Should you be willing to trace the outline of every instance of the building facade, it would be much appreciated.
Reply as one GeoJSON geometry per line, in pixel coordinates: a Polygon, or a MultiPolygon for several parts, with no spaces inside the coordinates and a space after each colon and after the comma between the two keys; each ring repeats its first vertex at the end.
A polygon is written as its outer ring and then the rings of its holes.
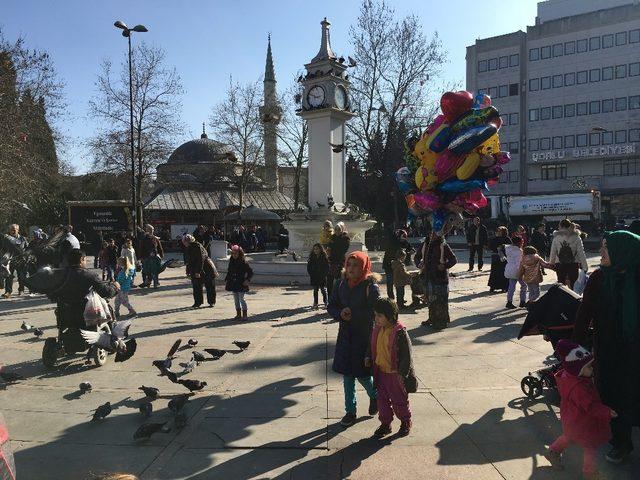
{"type": "Polygon", "coordinates": [[[615,216],[637,215],[640,210],[640,3],[636,0],[550,0],[538,4],[536,23],[523,31],[476,41],[474,45],[467,47],[467,90],[487,93],[501,113],[503,124],[500,134],[504,149],[512,153],[512,161],[490,194],[494,196],[561,194],[593,190],[601,191],[603,210],[615,216]]]}

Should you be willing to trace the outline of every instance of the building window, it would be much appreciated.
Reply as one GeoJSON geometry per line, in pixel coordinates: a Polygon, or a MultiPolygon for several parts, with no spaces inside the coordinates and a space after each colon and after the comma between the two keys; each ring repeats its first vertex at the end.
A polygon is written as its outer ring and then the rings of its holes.
{"type": "Polygon", "coordinates": [[[636,76],[640,75],[640,62],[635,62],[637,63],[633,63],[629,64],[629,76],[636,76]]]}
{"type": "Polygon", "coordinates": [[[640,43],[640,29],[635,29],[637,30],[633,30],[629,31],[629,43],[640,43]]]}
{"type": "Polygon", "coordinates": [[[577,135],[576,136],[576,143],[577,147],[586,147],[587,145],[587,134],[579,134],[577,135]]]}
{"type": "Polygon", "coordinates": [[[551,47],[549,46],[545,46],[540,48],[540,58],[543,59],[547,59],[551,57],[551,47]]]}
{"type": "Polygon", "coordinates": [[[488,70],[490,71],[497,70],[498,66],[498,60],[497,58],[493,58],[488,60],[488,70]]]}
{"type": "Polygon", "coordinates": [[[503,57],[499,57],[499,68],[501,69],[508,68],[508,56],[501,56],[503,57]]]}
{"type": "Polygon", "coordinates": [[[592,146],[596,146],[600,145],[600,134],[598,133],[590,133],[589,138],[589,145],[592,146]]]}
{"type": "Polygon", "coordinates": [[[601,141],[603,145],[609,145],[613,144],[613,132],[609,131],[603,131],[601,135],[601,141]]]}
{"type": "Polygon", "coordinates": [[[552,48],[552,51],[553,57],[558,57],[563,55],[563,44],[559,43],[560,44],[554,44],[552,48]]]}
{"type": "Polygon", "coordinates": [[[603,49],[610,48],[614,46],[614,35],[612,34],[602,35],[602,47],[603,49]]]}
{"type": "Polygon", "coordinates": [[[628,108],[631,110],[636,109],[640,109],[640,95],[633,95],[635,96],[630,96],[628,100],[628,108]]]}
{"type": "Polygon", "coordinates": [[[628,44],[627,43],[627,33],[625,30],[624,32],[620,32],[616,34],[615,40],[616,46],[620,46],[628,44]]]}
{"type": "Polygon", "coordinates": [[[602,72],[602,80],[604,81],[608,81],[613,79],[614,75],[614,71],[613,67],[603,67],[602,72]]]}
{"type": "Polygon", "coordinates": [[[589,72],[589,81],[593,83],[594,82],[598,82],[600,81],[600,77],[601,71],[598,67],[598,69],[591,69],[589,72]]]}
{"type": "Polygon", "coordinates": [[[577,84],[584,84],[588,83],[588,71],[581,71],[577,72],[577,84]]]}
{"type": "Polygon", "coordinates": [[[631,142],[640,142],[640,129],[636,128],[637,129],[631,129],[629,130],[628,141],[631,142]]]}
{"type": "Polygon", "coordinates": [[[488,89],[489,95],[492,98],[498,98],[498,91],[497,87],[491,87],[488,89]]]}
{"type": "Polygon", "coordinates": [[[594,101],[589,102],[589,114],[599,114],[600,112],[600,101],[598,100],[594,101]]]}
{"type": "Polygon", "coordinates": [[[625,97],[615,98],[615,110],[618,111],[623,111],[627,110],[627,98],[625,97]]]}
{"type": "Polygon", "coordinates": [[[558,119],[563,117],[563,106],[561,105],[557,105],[559,106],[553,106],[552,109],[552,118],[554,119],[558,119]]]}
{"type": "Polygon", "coordinates": [[[577,53],[583,53],[588,51],[588,40],[584,39],[582,40],[578,40],[576,43],[576,47],[577,53]]]}
{"type": "Polygon", "coordinates": [[[627,76],[627,64],[622,64],[624,65],[620,65],[616,66],[615,70],[615,74],[617,79],[624,78],[627,76]]]}
{"type": "Polygon", "coordinates": [[[509,56],[509,66],[511,67],[515,67],[519,66],[519,54],[514,54],[509,56]]]}
{"type": "Polygon", "coordinates": [[[502,125],[509,125],[509,114],[502,114],[504,115],[500,115],[500,117],[502,121],[502,125]]]}
{"type": "Polygon", "coordinates": [[[566,73],[564,76],[564,82],[565,86],[571,86],[575,85],[575,78],[576,80],[575,73],[573,72],[569,73],[566,73]]]}
{"type": "Polygon", "coordinates": [[[515,183],[519,181],[519,178],[518,171],[510,171],[508,172],[509,178],[509,182],[511,183],[515,183]]]}
{"type": "Polygon", "coordinates": [[[551,77],[547,76],[548,77],[543,77],[539,80],[541,80],[541,90],[551,89],[551,77]]]}
{"type": "Polygon", "coordinates": [[[626,143],[627,139],[627,131],[625,130],[619,130],[615,132],[615,143],[618,144],[622,144],[626,143]]]}
{"type": "Polygon", "coordinates": [[[508,95],[508,85],[500,85],[499,88],[499,97],[507,97],[508,95]]]}
{"type": "Polygon", "coordinates": [[[539,110],[537,109],[530,109],[529,112],[529,120],[530,122],[534,122],[539,120],[539,110]]]}
{"type": "Polygon", "coordinates": [[[551,117],[551,108],[549,107],[541,107],[540,110],[540,120],[544,121],[545,120],[549,120],[551,117]]]}
{"type": "Polygon", "coordinates": [[[614,111],[614,103],[613,99],[604,99],[606,100],[602,100],[602,107],[601,109],[602,113],[609,113],[614,111]]]}
{"type": "Polygon", "coordinates": [[[562,164],[544,165],[541,166],[541,179],[544,180],[566,179],[566,163],[562,164]]]}
{"type": "Polygon", "coordinates": [[[552,140],[552,147],[555,151],[556,150],[562,149],[562,137],[560,136],[554,136],[552,140]]]}
{"type": "Polygon", "coordinates": [[[537,139],[529,139],[529,151],[534,152],[539,150],[539,140],[537,139]]]}
{"type": "Polygon", "coordinates": [[[564,137],[564,147],[567,148],[574,148],[575,146],[575,136],[573,135],[568,135],[564,137]]]}
{"type": "Polygon", "coordinates": [[[510,142],[508,148],[509,152],[514,154],[518,154],[519,152],[519,142],[510,142]]]}
{"type": "Polygon", "coordinates": [[[540,83],[539,78],[529,79],[529,91],[538,91],[539,89],[540,83]]]}
{"type": "Polygon", "coordinates": [[[539,49],[537,48],[533,48],[529,50],[529,60],[531,61],[535,61],[539,60],[539,49]]]}
{"type": "Polygon", "coordinates": [[[478,63],[478,72],[482,73],[487,71],[487,61],[485,60],[480,60],[478,63]]]}
{"type": "Polygon", "coordinates": [[[508,142],[501,142],[500,145],[500,150],[503,151],[507,151],[508,149],[508,142]]]}
{"type": "Polygon", "coordinates": [[[551,146],[551,140],[549,137],[545,137],[540,139],[540,150],[550,150],[551,146]]]}
{"type": "Polygon", "coordinates": [[[575,53],[575,41],[571,41],[569,42],[565,42],[564,45],[564,54],[566,55],[570,55],[575,53]]]}
{"type": "Polygon", "coordinates": [[[519,123],[519,114],[517,113],[511,113],[513,114],[509,114],[509,124],[512,125],[518,125],[519,123]]]}
{"type": "Polygon", "coordinates": [[[552,78],[552,84],[553,88],[558,88],[563,86],[563,75],[554,75],[552,78]]]}
{"type": "Polygon", "coordinates": [[[568,104],[564,106],[564,116],[567,117],[574,117],[575,115],[575,104],[568,104]]]}
{"type": "Polygon", "coordinates": [[[513,83],[509,85],[509,96],[517,96],[518,94],[518,83],[513,83]]]}
{"type": "Polygon", "coordinates": [[[589,40],[589,50],[592,51],[599,50],[601,46],[601,41],[600,37],[591,37],[589,40]]]}
{"type": "Polygon", "coordinates": [[[588,113],[588,103],[586,102],[580,102],[576,104],[576,110],[577,116],[581,116],[589,114],[588,113]]]}
{"type": "Polygon", "coordinates": [[[637,171],[637,164],[635,160],[623,159],[625,160],[606,160],[604,163],[604,174],[608,176],[623,176],[636,175],[637,171]]]}

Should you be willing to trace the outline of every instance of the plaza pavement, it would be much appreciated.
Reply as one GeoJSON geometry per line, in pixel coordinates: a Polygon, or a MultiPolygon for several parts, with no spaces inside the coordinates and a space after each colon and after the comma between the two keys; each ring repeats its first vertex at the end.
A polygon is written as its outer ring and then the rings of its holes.
{"type": "MultiPolygon", "coordinates": [[[[19,480],[84,479],[94,472],[123,471],[137,474],[144,479],[227,479],[264,478],[295,479],[381,478],[468,479],[538,479],[569,480],[580,478],[581,452],[575,448],[568,451],[565,472],[553,472],[541,453],[560,432],[557,399],[553,391],[535,403],[524,399],[519,387],[521,378],[529,371],[543,366],[552,349],[539,336],[515,340],[525,314],[523,310],[505,311],[505,295],[487,293],[487,272],[466,273],[465,254],[458,251],[461,263],[452,270],[458,276],[451,281],[451,327],[439,333],[419,326],[427,311],[401,315],[411,337],[420,390],[410,398],[414,421],[411,435],[405,438],[370,439],[378,420],[362,416],[356,425],[346,430],[337,424],[344,413],[341,377],[330,371],[337,327],[324,312],[309,311],[311,292],[304,287],[259,287],[247,296],[251,317],[247,322],[230,321],[234,313],[232,297],[220,287],[215,309],[190,310],[190,285],[179,268],[163,273],[161,289],[134,292],[132,302],[140,313],[130,331],[138,340],[137,354],[126,363],[115,364],[112,357],[103,368],[87,367],[77,359],[49,372],[39,362],[43,341],[19,330],[23,320],[45,329],[45,336],[54,335],[53,306],[43,298],[16,298],[0,302],[0,364],[28,378],[14,385],[0,385],[0,409],[8,422],[19,480]],[[166,404],[171,395],[187,392],[183,387],[158,376],[150,361],[162,357],[177,338],[199,340],[197,350],[208,347],[235,349],[232,340],[251,340],[250,349],[199,365],[189,377],[208,381],[206,388],[192,397],[188,405],[189,424],[182,430],[156,434],[149,441],[133,441],[132,434],[144,421],[137,409],[141,384],[159,387],[163,397],[155,401],[151,421],[171,420],[166,404]],[[115,409],[103,422],[89,422],[94,408],[108,400],[115,409]],[[91,381],[93,392],[80,396],[77,392],[80,381],[91,381]]],[[[640,479],[640,454],[634,453],[634,462],[612,470],[601,461],[609,479],[640,479]]],[[[367,399],[360,389],[360,415],[366,414],[367,399]]],[[[188,358],[188,350],[175,363],[188,358]]]]}

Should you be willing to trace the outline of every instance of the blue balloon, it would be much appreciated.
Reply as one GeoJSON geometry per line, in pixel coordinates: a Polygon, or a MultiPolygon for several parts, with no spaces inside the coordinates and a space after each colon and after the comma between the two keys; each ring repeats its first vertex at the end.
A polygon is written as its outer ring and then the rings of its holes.
{"type": "Polygon", "coordinates": [[[443,228],[447,220],[448,214],[447,210],[443,209],[439,209],[434,211],[432,215],[432,227],[436,232],[440,232],[443,228]]]}
{"type": "Polygon", "coordinates": [[[486,190],[488,189],[487,185],[485,181],[481,179],[462,180],[456,179],[452,179],[444,182],[438,185],[437,188],[438,190],[449,193],[461,193],[470,191],[478,189],[482,189],[486,190]]]}
{"type": "Polygon", "coordinates": [[[401,167],[396,173],[396,182],[400,190],[403,194],[407,194],[415,189],[415,183],[414,178],[409,168],[405,167],[401,167]]]}
{"type": "Polygon", "coordinates": [[[493,125],[483,125],[471,128],[463,131],[451,140],[448,148],[454,154],[459,155],[470,152],[479,146],[497,132],[497,128],[493,125]]]}

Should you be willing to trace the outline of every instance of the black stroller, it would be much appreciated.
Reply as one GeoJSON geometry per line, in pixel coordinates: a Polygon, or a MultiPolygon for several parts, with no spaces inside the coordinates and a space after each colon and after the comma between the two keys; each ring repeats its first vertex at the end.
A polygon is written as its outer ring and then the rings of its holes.
{"type": "MultiPolygon", "coordinates": [[[[557,343],[561,339],[568,339],[572,336],[576,313],[581,302],[581,296],[562,284],[555,284],[547,292],[529,307],[529,312],[521,329],[517,339],[530,335],[543,335],[544,339],[550,342],[554,351],[557,343]]],[[[551,389],[557,389],[554,374],[561,368],[561,362],[556,362],[542,369],[530,373],[521,380],[521,389],[528,398],[534,399],[542,395],[544,388],[551,389]]]]}

